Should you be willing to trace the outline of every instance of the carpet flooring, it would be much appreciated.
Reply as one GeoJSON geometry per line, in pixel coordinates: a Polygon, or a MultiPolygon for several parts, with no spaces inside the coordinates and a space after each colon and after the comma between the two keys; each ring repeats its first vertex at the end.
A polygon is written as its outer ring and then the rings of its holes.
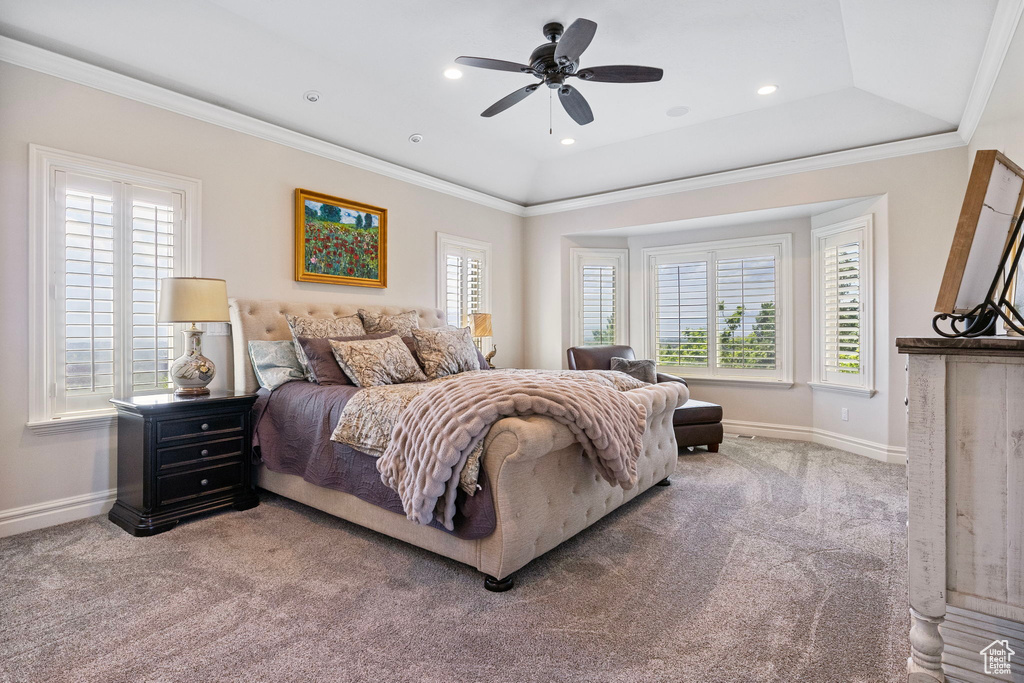
{"type": "Polygon", "coordinates": [[[486,592],[475,570],[267,493],[257,509],[206,516],[156,537],[135,539],[100,516],[0,540],[0,681],[624,681],[743,682],[766,681],[900,681],[907,654],[905,469],[818,445],[760,438],[751,441],[729,438],[718,454],[681,455],[671,487],[656,487],[518,572],[516,589],[502,594],[486,592]]]}

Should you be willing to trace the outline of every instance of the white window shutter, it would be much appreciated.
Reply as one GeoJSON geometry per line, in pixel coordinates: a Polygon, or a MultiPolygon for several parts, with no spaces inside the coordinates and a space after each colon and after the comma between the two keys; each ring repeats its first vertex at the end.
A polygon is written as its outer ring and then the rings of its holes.
{"type": "Polygon", "coordinates": [[[716,263],[716,360],[718,368],[772,370],[776,369],[776,263],[773,254],[766,255],[717,258],[716,263]]]}
{"type": "Polygon", "coordinates": [[[572,277],[570,307],[572,323],[570,342],[572,346],[591,346],[621,344],[628,344],[627,324],[628,268],[628,250],[611,248],[586,248],[578,247],[570,250],[570,260],[572,277]]]}
{"type": "Polygon", "coordinates": [[[616,270],[613,264],[584,264],[582,268],[582,326],[583,332],[581,346],[614,344],[616,337],[616,270]]]}
{"type": "Polygon", "coordinates": [[[181,270],[175,267],[180,261],[180,239],[175,239],[181,232],[183,198],[181,193],[131,186],[128,191],[130,197],[128,207],[131,216],[130,279],[125,276],[130,288],[131,319],[124,328],[129,331],[126,349],[130,349],[130,390],[134,394],[168,390],[172,385],[168,374],[169,364],[174,357],[175,341],[173,326],[169,324],[159,324],[156,319],[159,283],[162,278],[171,277],[181,270]]]}
{"type": "Polygon", "coordinates": [[[489,277],[490,245],[484,242],[438,233],[438,305],[444,310],[447,323],[452,326],[463,327],[471,324],[470,315],[489,312],[489,277]]]}
{"type": "Polygon", "coordinates": [[[709,362],[708,275],[708,263],[706,259],[662,264],[656,266],[655,307],[655,351],[658,364],[675,367],[707,367],[709,362]]]}
{"type": "Polygon", "coordinates": [[[118,313],[115,281],[116,241],[120,227],[117,223],[117,205],[120,198],[121,183],[55,170],[54,186],[56,223],[60,232],[52,242],[59,252],[54,257],[55,330],[56,351],[54,404],[57,413],[82,412],[106,408],[117,387],[115,317],[118,313]]]}

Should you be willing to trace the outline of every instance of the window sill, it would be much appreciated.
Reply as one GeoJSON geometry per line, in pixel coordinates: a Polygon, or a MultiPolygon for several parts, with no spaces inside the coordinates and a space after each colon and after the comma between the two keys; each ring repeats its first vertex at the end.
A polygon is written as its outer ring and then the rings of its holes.
{"type": "Polygon", "coordinates": [[[794,382],[787,380],[782,380],[758,378],[717,377],[699,376],[689,376],[674,372],[665,372],[668,374],[685,379],[688,384],[701,384],[733,386],[755,386],[769,388],[788,389],[794,387],[794,382]]]}
{"type": "Polygon", "coordinates": [[[820,391],[824,391],[857,395],[870,398],[878,392],[872,388],[854,387],[815,382],[809,382],[808,384],[813,390],[820,391]]]}
{"type": "Polygon", "coordinates": [[[26,426],[34,435],[46,435],[84,431],[94,431],[110,429],[116,422],[116,411],[112,411],[82,416],[67,417],[27,422],[26,426]]]}

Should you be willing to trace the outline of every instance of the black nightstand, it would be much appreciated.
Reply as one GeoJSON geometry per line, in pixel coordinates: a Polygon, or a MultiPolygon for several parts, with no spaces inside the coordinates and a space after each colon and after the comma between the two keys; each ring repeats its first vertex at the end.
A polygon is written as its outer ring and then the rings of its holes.
{"type": "Polygon", "coordinates": [[[243,510],[258,505],[252,473],[251,448],[252,428],[250,414],[256,395],[214,391],[208,395],[184,397],[169,395],[142,396],[111,400],[118,410],[117,449],[117,500],[108,515],[110,520],[135,536],[148,536],[168,530],[187,517],[227,507],[243,510]]]}

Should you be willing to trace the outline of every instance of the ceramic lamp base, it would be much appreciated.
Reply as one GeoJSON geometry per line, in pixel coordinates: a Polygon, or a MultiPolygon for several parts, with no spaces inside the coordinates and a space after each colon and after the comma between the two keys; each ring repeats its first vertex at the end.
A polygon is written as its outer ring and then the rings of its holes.
{"type": "Polygon", "coordinates": [[[175,395],[204,395],[209,393],[208,386],[215,377],[216,368],[212,361],[202,355],[202,339],[203,331],[194,326],[182,332],[185,337],[185,353],[173,362],[169,370],[170,377],[175,386],[175,395]]]}

